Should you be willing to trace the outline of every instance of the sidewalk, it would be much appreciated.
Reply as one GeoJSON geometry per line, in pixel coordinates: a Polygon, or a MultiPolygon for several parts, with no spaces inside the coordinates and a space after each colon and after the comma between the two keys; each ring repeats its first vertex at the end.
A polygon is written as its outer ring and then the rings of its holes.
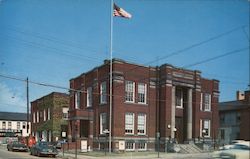
{"type": "MultiPolygon", "coordinates": [[[[158,159],[158,153],[156,152],[128,152],[120,154],[114,153],[113,153],[110,155],[107,153],[106,157],[104,152],[90,152],[88,153],[83,153],[77,154],[77,159],[158,159]]],[[[195,158],[202,158],[207,159],[212,158],[211,155],[212,154],[206,153],[186,154],[170,153],[163,153],[163,152],[159,154],[159,158],[162,159],[176,159],[195,158]]],[[[61,151],[58,156],[59,157],[65,159],[75,159],[75,154],[71,153],[64,153],[64,157],[61,151]]]]}

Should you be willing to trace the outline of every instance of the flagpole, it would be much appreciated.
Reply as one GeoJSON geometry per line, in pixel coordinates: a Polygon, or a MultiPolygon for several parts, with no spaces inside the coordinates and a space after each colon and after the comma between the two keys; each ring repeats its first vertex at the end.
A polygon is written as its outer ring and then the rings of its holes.
{"type": "Polygon", "coordinates": [[[112,141],[111,143],[112,131],[112,91],[113,77],[113,73],[112,75],[113,69],[113,63],[112,61],[113,55],[112,51],[113,47],[113,0],[109,1],[111,2],[110,7],[110,99],[109,104],[110,102],[109,108],[110,112],[109,110],[109,152],[111,155],[112,141]]]}

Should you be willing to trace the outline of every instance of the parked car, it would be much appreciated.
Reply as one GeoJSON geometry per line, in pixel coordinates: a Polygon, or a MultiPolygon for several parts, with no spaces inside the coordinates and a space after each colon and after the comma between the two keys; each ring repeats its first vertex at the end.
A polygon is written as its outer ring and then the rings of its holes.
{"type": "Polygon", "coordinates": [[[225,150],[233,148],[236,143],[246,143],[249,141],[239,140],[234,140],[230,142],[230,144],[219,147],[219,150],[225,150]]]}
{"type": "Polygon", "coordinates": [[[62,144],[66,143],[66,140],[57,140],[59,141],[55,142],[55,146],[57,149],[61,149],[62,148],[62,144]]]}
{"type": "Polygon", "coordinates": [[[213,157],[214,158],[218,158],[235,159],[249,159],[250,157],[250,143],[248,142],[243,142],[241,143],[236,143],[229,149],[224,150],[216,152],[213,157]]]}
{"type": "Polygon", "coordinates": [[[25,144],[18,141],[15,141],[8,143],[7,146],[8,151],[26,151],[27,153],[28,149],[28,148],[25,144]]]}
{"type": "Polygon", "coordinates": [[[54,145],[48,142],[39,142],[37,143],[30,148],[30,153],[31,155],[42,156],[49,156],[56,157],[56,156],[58,153],[57,148],[56,150],[55,146],[52,146],[54,145]]]}

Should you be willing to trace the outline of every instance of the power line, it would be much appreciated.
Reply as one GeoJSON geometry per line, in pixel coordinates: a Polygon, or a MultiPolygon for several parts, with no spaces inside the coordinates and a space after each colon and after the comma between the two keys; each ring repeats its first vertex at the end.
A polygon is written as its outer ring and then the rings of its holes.
{"type": "MultiPolygon", "coordinates": [[[[247,25],[242,25],[240,26],[239,26],[228,31],[217,35],[209,38],[200,42],[196,43],[193,44],[187,47],[173,52],[165,56],[160,57],[158,61],[158,59],[154,60],[148,62],[143,64],[144,65],[148,65],[155,62],[165,59],[166,59],[173,56],[178,55],[193,48],[200,46],[214,40],[218,39],[231,33],[240,29],[243,29],[241,28],[247,25]]],[[[132,71],[142,66],[136,66],[132,68],[125,72],[125,74],[128,72],[132,71]]]]}
{"type": "MultiPolygon", "coordinates": [[[[60,86],[58,86],[50,84],[46,84],[38,82],[30,81],[29,79],[29,83],[30,83],[42,86],[55,88],[64,89],[71,91],[85,93],[87,93],[87,91],[76,89],[68,88],[60,86]]],[[[23,82],[27,82],[26,79],[25,79],[14,77],[9,76],[1,74],[0,73],[0,77],[4,77],[5,78],[19,81],[23,82]]],[[[147,101],[148,101],[147,104],[149,101],[153,102],[151,101],[155,102],[153,101],[158,102],[156,101],[164,102],[168,100],[158,99],[152,99],[148,98],[147,101]]],[[[118,98],[125,98],[125,96],[121,95],[112,95],[113,97],[118,98]]],[[[95,95],[102,95],[99,93],[95,93],[91,92],[95,95]]],[[[194,104],[198,104],[201,102],[191,102],[194,104]]],[[[215,103],[211,102],[211,104],[217,104],[219,103],[215,103]]],[[[183,103],[186,104],[184,103],[189,103],[184,101],[183,103]]],[[[108,96],[109,96],[109,94],[105,94],[108,96]]]]}
{"type": "Polygon", "coordinates": [[[229,55],[238,53],[246,50],[250,48],[249,47],[245,47],[245,48],[238,49],[233,51],[228,52],[217,56],[206,59],[192,64],[185,65],[180,68],[184,68],[182,69],[186,68],[189,68],[197,65],[206,63],[211,61],[214,60],[224,57],[229,55]]]}
{"type": "Polygon", "coordinates": [[[54,50],[54,53],[61,55],[73,57],[79,59],[79,58],[83,59],[87,60],[86,59],[94,61],[96,61],[100,62],[101,59],[99,58],[93,57],[74,54],[71,53],[71,52],[63,50],[64,49],[60,49],[53,47],[44,45],[33,42],[22,40],[9,35],[7,35],[10,39],[17,40],[15,41],[21,42],[26,45],[33,47],[39,47],[37,48],[47,49],[54,50]]]}
{"type": "Polygon", "coordinates": [[[19,27],[7,25],[4,25],[8,30],[15,31],[15,32],[30,36],[34,36],[33,37],[48,41],[60,44],[61,45],[68,46],[74,48],[85,50],[89,50],[91,53],[95,53],[96,55],[101,56],[99,55],[101,54],[96,51],[89,48],[91,47],[83,47],[81,43],[81,45],[73,41],[69,40],[66,41],[66,40],[59,39],[50,35],[47,35],[45,36],[40,33],[35,32],[33,31],[29,31],[22,29],[19,27]]]}

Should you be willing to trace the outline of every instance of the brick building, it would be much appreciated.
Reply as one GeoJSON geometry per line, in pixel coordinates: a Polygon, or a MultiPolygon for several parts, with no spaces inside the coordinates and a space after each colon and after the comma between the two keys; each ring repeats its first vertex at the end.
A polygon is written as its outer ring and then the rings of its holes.
{"type": "MultiPolygon", "coordinates": [[[[165,144],[171,139],[175,139],[180,143],[197,140],[203,137],[207,140],[211,140],[217,138],[218,124],[218,108],[217,108],[219,92],[219,81],[215,80],[209,80],[201,77],[201,72],[181,69],[175,67],[171,65],[166,64],[156,67],[144,66],[127,62],[119,59],[113,59],[113,82],[112,127],[111,131],[112,137],[112,151],[122,149],[124,145],[126,151],[132,151],[136,150],[140,151],[151,150],[155,150],[156,136],[157,132],[160,132],[161,148],[166,148],[165,144]]],[[[103,148],[106,140],[104,130],[109,128],[109,67],[110,63],[107,59],[102,66],[97,67],[90,71],[70,80],[70,88],[80,91],[70,91],[69,125],[68,136],[70,141],[75,141],[75,139],[87,140],[87,143],[90,149],[99,150],[103,148]]]]}
{"type": "Polygon", "coordinates": [[[62,138],[67,132],[68,126],[67,128],[68,122],[67,124],[68,116],[69,97],[68,95],[64,93],[52,92],[52,93],[42,97],[32,102],[31,103],[31,125],[32,127],[31,132],[34,137],[35,135],[36,141],[38,141],[42,139],[46,141],[55,141],[62,138]]]}
{"type": "Polygon", "coordinates": [[[243,93],[238,91],[237,90],[236,97],[237,99],[234,101],[223,102],[219,103],[219,107],[220,127],[220,131],[219,135],[220,143],[223,144],[228,144],[233,140],[241,139],[242,140],[250,140],[250,91],[248,90],[243,93]]]}

